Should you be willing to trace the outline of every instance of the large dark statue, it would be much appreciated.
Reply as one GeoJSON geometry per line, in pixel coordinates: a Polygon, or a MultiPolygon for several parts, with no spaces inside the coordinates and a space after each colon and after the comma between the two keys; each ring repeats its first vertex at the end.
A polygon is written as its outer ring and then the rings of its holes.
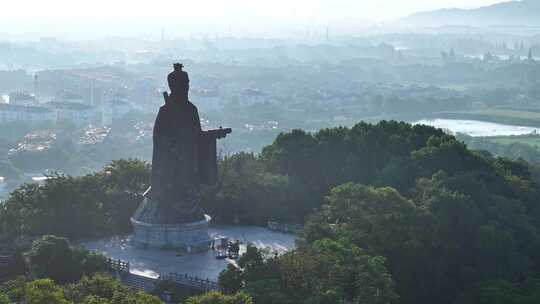
{"type": "Polygon", "coordinates": [[[204,214],[200,207],[200,189],[201,183],[208,184],[214,183],[216,178],[216,139],[225,137],[232,130],[224,129],[202,131],[197,107],[188,100],[189,83],[189,77],[180,64],[174,64],[174,71],[169,74],[167,79],[171,92],[170,96],[164,92],[165,104],[160,109],[155,122],[153,137],[153,152],[151,182],[151,187],[144,195],[152,206],[146,206],[137,217],[148,223],[157,224],[175,224],[195,222],[203,219],[204,214]]]}

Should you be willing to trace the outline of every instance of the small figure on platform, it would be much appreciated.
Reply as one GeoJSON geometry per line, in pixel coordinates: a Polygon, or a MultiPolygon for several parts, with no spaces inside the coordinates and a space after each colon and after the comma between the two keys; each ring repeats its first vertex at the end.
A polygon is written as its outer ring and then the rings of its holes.
{"type": "Polygon", "coordinates": [[[228,250],[228,255],[230,259],[238,259],[239,257],[240,246],[240,242],[241,241],[237,240],[234,242],[229,243],[228,250]]]}

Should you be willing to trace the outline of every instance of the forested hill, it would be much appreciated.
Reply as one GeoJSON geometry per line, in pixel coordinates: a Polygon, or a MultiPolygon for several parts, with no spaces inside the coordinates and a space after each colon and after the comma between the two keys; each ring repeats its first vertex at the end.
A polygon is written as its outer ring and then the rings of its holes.
{"type": "MultiPolygon", "coordinates": [[[[526,163],[494,158],[487,153],[470,151],[464,144],[434,128],[394,122],[382,122],[377,125],[360,123],[351,128],[326,129],[313,134],[298,130],[278,136],[273,144],[265,148],[260,158],[244,164],[257,173],[249,178],[238,161],[234,163],[234,175],[259,190],[264,205],[258,205],[257,199],[246,201],[244,205],[225,200],[219,202],[253,215],[256,207],[275,215],[307,214],[316,209],[307,219],[300,248],[277,261],[281,268],[270,267],[277,262],[272,259],[251,272],[246,273],[242,283],[246,286],[281,286],[270,291],[277,298],[290,300],[281,303],[337,303],[343,300],[371,303],[537,303],[540,299],[540,204],[539,183],[532,168],[526,163]],[[361,248],[360,259],[363,254],[386,259],[385,265],[395,284],[394,290],[385,279],[385,267],[353,262],[355,248],[361,248]],[[370,293],[366,282],[380,281],[380,299],[370,293]],[[393,298],[393,289],[400,299],[393,298]]],[[[271,303],[262,291],[251,291],[256,303],[271,303]]],[[[235,197],[258,197],[247,188],[246,195],[236,193],[235,197]]]]}
{"type": "Polygon", "coordinates": [[[515,25],[540,26],[540,1],[536,0],[525,0],[521,1],[512,1],[500,3],[475,9],[444,9],[432,11],[416,13],[400,21],[406,23],[430,26],[453,25],[485,26],[500,25],[515,25]]]}
{"type": "MultiPolygon", "coordinates": [[[[285,303],[404,303],[408,304],[433,303],[540,303],[540,187],[537,171],[525,162],[493,157],[488,153],[469,150],[463,143],[435,128],[391,121],[377,124],[358,123],[351,128],[324,129],[314,133],[297,130],[282,134],[258,156],[242,153],[227,157],[219,163],[220,183],[205,192],[204,206],[216,222],[264,225],[270,219],[286,222],[305,222],[298,249],[281,257],[267,256],[252,251],[240,262],[244,271],[229,269],[223,274],[221,282],[227,292],[243,291],[252,296],[256,304],[285,303]]],[[[21,239],[47,234],[67,236],[72,239],[126,232],[129,228],[129,218],[139,203],[149,177],[149,165],[135,161],[117,161],[96,174],[78,178],[57,176],[47,181],[43,187],[25,186],[14,192],[0,208],[0,244],[14,244],[21,239]]]]}

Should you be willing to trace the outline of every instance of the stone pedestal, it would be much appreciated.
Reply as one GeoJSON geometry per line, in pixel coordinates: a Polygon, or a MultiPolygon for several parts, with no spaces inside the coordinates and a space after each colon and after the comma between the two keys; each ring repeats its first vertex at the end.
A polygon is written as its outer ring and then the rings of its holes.
{"type": "Polygon", "coordinates": [[[212,240],[208,233],[208,228],[211,218],[209,215],[204,215],[203,219],[191,223],[171,224],[164,224],[154,223],[148,219],[148,215],[152,213],[153,203],[145,198],[145,200],[131,219],[134,232],[131,240],[135,246],[146,248],[171,249],[192,253],[209,250],[212,244],[212,240]]]}

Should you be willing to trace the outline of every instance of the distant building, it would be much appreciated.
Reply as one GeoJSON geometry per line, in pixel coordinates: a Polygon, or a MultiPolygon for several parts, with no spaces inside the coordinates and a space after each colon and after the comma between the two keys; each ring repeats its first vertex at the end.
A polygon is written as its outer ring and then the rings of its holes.
{"type": "Polygon", "coordinates": [[[42,130],[26,134],[23,140],[18,143],[16,148],[10,149],[9,154],[12,155],[17,153],[26,152],[39,152],[49,150],[56,141],[56,133],[52,130],[42,130]]]}
{"type": "Polygon", "coordinates": [[[154,123],[140,122],[134,126],[137,132],[137,135],[136,139],[137,141],[141,141],[150,139],[151,140],[153,135],[153,131],[154,123]]]}
{"type": "Polygon", "coordinates": [[[56,95],[55,101],[59,102],[68,103],[77,103],[84,104],[85,102],[82,96],[66,90],[60,90],[56,95]]]}
{"type": "Polygon", "coordinates": [[[87,126],[96,123],[97,119],[99,115],[98,111],[94,107],[80,103],[70,102],[63,102],[55,101],[47,103],[47,107],[55,111],[57,115],[57,121],[69,121],[73,123],[77,126],[87,126]]]}
{"type": "Polygon", "coordinates": [[[107,137],[110,131],[110,128],[105,127],[101,128],[90,127],[83,130],[83,132],[80,138],[78,143],[81,145],[93,145],[103,143],[107,137]]]}
{"type": "Polygon", "coordinates": [[[133,107],[125,98],[115,98],[108,101],[103,104],[102,109],[102,125],[110,125],[116,120],[122,117],[131,111],[133,107]]]}
{"type": "Polygon", "coordinates": [[[158,83],[154,79],[150,78],[144,78],[136,83],[131,92],[131,96],[137,96],[139,100],[134,102],[135,106],[140,110],[147,112],[154,112],[158,110],[160,106],[164,104],[163,95],[158,83]]]}
{"type": "Polygon", "coordinates": [[[14,92],[9,93],[9,104],[12,105],[37,105],[38,103],[36,97],[26,92],[18,91],[14,92]]]}
{"type": "Polygon", "coordinates": [[[29,106],[6,104],[0,104],[0,123],[15,122],[15,121],[32,122],[45,122],[49,121],[52,122],[56,121],[57,117],[55,112],[47,108],[39,106],[29,106]]]}

